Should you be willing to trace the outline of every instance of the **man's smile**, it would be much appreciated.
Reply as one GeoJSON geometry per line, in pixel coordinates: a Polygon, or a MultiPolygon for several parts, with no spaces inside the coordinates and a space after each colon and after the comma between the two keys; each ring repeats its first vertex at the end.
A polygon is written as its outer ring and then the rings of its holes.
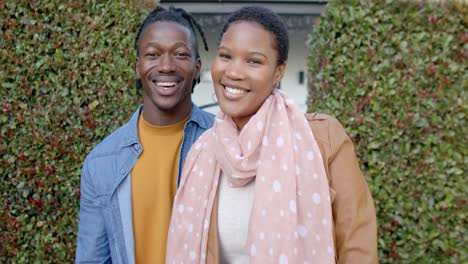
{"type": "Polygon", "coordinates": [[[158,86],[165,87],[172,87],[177,85],[177,82],[156,82],[154,83],[158,86]]]}

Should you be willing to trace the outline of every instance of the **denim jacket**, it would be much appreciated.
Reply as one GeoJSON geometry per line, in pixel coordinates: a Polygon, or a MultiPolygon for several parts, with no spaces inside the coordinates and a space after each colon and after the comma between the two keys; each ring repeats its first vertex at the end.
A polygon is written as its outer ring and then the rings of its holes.
{"type": "MultiPolygon", "coordinates": [[[[86,158],[82,169],[81,180],[81,190],[78,237],[75,263],[112,263],[131,264],[135,263],[132,215],[131,171],[142,151],[142,147],[139,142],[137,127],[139,117],[143,107],[141,105],[128,122],[119,128],[97,145],[86,158]]],[[[177,183],[179,183],[183,163],[191,146],[201,134],[212,126],[214,118],[212,114],[203,111],[193,104],[191,118],[185,125],[179,160],[179,171],[177,183]]]]}

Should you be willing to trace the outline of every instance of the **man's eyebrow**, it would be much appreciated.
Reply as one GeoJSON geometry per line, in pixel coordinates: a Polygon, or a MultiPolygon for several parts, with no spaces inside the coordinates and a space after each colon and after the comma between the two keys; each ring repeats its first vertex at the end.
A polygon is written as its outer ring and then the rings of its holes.
{"type": "MultiPolygon", "coordinates": [[[[153,42],[149,42],[144,46],[146,47],[159,46],[163,45],[160,42],[156,41],[151,41],[153,42]]],[[[189,48],[190,46],[185,42],[180,41],[173,44],[175,45],[172,46],[180,47],[178,46],[183,46],[189,48]]]]}

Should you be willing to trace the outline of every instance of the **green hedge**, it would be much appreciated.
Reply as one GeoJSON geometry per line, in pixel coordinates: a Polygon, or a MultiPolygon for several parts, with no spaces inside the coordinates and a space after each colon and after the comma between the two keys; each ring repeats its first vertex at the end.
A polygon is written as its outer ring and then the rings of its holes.
{"type": "MultiPolygon", "coordinates": [[[[467,262],[466,242],[466,198],[463,191],[466,146],[465,120],[466,112],[465,101],[467,45],[467,5],[449,4],[441,6],[427,4],[380,2],[332,1],[311,36],[309,61],[311,81],[311,110],[332,114],[345,124],[354,141],[377,206],[379,222],[379,249],[382,263],[399,262],[467,262]]],[[[141,96],[134,87],[134,53],[132,49],[135,33],[146,12],[137,8],[129,1],[70,1],[66,4],[56,0],[36,1],[0,1],[0,132],[0,207],[0,263],[65,263],[73,261],[77,228],[79,201],[79,174],[84,157],[94,145],[127,120],[139,102],[141,96]]]]}
{"type": "Polygon", "coordinates": [[[354,141],[361,165],[372,191],[377,211],[379,231],[378,247],[381,263],[467,263],[467,216],[466,176],[464,169],[467,162],[466,99],[465,90],[468,86],[468,37],[467,26],[468,3],[446,1],[439,3],[424,1],[338,1],[329,2],[320,19],[310,35],[308,43],[310,50],[308,60],[310,87],[309,110],[327,113],[335,116],[344,124],[354,141]]]}
{"type": "Polygon", "coordinates": [[[128,119],[138,104],[140,96],[134,86],[134,60],[133,43],[137,28],[146,14],[127,1],[17,1],[0,1],[0,98],[1,110],[0,173],[1,177],[0,194],[0,263],[68,263],[74,260],[79,204],[79,178],[81,166],[85,156],[95,144],[128,119]]]}

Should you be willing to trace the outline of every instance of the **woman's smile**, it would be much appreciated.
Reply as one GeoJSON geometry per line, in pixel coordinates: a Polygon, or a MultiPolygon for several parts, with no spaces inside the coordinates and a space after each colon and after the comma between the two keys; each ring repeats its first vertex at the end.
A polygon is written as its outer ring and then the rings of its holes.
{"type": "Polygon", "coordinates": [[[229,84],[225,84],[227,85],[224,85],[224,95],[226,99],[231,100],[237,100],[243,98],[249,91],[250,90],[240,87],[229,84]]]}

